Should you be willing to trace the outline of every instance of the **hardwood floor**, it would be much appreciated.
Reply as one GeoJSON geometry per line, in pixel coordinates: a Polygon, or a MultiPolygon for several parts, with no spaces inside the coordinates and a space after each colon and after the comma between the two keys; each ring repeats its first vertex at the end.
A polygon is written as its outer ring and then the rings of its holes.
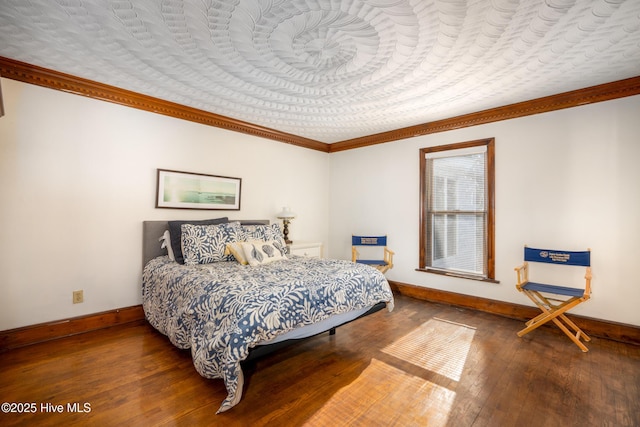
{"type": "Polygon", "coordinates": [[[245,383],[243,400],[229,412],[214,415],[226,393],[222,380],[208,380],[199,376],[193,368],[189,351],[178,350],[145,322],[133,323],[0,353],[0,394],[2,402],[15,402],[12,409],[33,408],[25,403],[35,403],[36,413],[0,413],[0,425],[121,425],[328,426],[550,426],[640,426],[640,346],[593,338],[588,353],[582,353],[571,341],[551,327],[543,327],[520,339],[516,335],[523,323],[494,315],[426,302],[398,295],[394,312],[382,311],[339,328],[334,336],[323,334],[245,365],[245,383]]]}

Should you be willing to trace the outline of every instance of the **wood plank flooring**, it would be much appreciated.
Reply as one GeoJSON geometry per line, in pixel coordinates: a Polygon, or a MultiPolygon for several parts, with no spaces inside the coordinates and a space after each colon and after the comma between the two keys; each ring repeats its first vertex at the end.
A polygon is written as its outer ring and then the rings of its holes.
{"type": "Polygon", "coordinates": [[[585,354],[555,328],[543,327],[519,339],[515,333],[523,327],[521,322],[481,312],[434,304],[397,294],[394,312],[382,311],[339,328],[334,336],[323,334],[247,364],[244,369],[246,380],[242,402],[228,412],[214,415],[226,393],[222,380],[208,380],[199,376],[192,366],[190,352],[177,349],[145,322],[124,325],[0,353],[0,400],[17,404],[35,403],[36,413],[0,413],[0,425],[199,426],[391,426],[640,426],[640,346],[593,338],[585,354]]]}

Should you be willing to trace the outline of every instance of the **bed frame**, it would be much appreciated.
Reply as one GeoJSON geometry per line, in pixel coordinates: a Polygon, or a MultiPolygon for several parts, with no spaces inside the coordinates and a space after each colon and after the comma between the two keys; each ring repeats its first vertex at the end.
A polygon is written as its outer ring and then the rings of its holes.
{"type": "Polygon", "coordinates": [[[386,303],[380,302],[375,305],[365,312],[357,317],[339,324],[327,330],[310,335],[303,338],[286,339],[272,344],[266,344],[257,346],[251,349],[247,358],[241,362],[243,364],[254,360],[283,348],[284,348],[296,343],[324,333],[329,331],[329,335],[335,335],[336,328],[347,324],[356,320],[374,313],[386,307],[386,303]]]}
{"type": "MultiPolygon", "coordinates": [[[[386,303],[382,302],[375,305],[355,318],[349,319],[336,324],[332,324],[326,329],[299,338],[285,339],[274,343],[261,345],[251,349],[248,357],[242,363],[248,362],[305,339],[324,333],[328,331],[330,335],[334,335],[337,327],[344,325],[360,318],[376,312],[387,306],[386,303]]],[[[152,221],[143,221],[143,268],[151,260],[159,256],[167,255],[167,248],[161,248],[160,239],[168,228],[168,221],[150,220],[152,221]]],[[[240,220],[241,224],[246,225],[270,225],[270,220],[240,220]]]]}

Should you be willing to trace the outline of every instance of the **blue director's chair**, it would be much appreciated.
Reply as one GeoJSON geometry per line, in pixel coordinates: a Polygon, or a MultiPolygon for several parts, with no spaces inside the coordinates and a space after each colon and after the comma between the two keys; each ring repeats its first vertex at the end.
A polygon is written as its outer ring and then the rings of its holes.
{"type": "Polygon", "coordinates": [[[526,327],[516,334],[521,337],[549,321],[553,321],[583,352],[588,352],[587,348],[581,340],[590,341],[589,337],[565,315],[566,312],[589,299],[591,292],[591,276],[590,250],[577,252],[530,248],[525,246],[524,251],[524,264],[514,269],[517,273],[517,281],[516,288],[528,296],[543,313],[525,323],[526,327]],[[529,279],[529,266],[530,262],[553,264],[563,266],[586,267],[585,282],[584,288],[576,288],[532,282],[529,279]]]}
{"type": "Polygon", "coordinates": [[[393,258],[394,252],[387,248],[387,236],[358,236],[352,235],[352,262],[360,263],[370,265],[376,268],[383,273],[394,267],[393,266],[393,258]],[[359,259],[360,255],[356,247],[383,247],[382,255],[383,255],[382,259],[359,259]]]}

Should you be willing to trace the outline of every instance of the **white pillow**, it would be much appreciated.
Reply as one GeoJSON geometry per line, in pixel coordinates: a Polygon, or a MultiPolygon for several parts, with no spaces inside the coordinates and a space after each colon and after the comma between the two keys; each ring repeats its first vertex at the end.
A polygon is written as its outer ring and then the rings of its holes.
{"type": "Polygon", "coordinates": [[[169,256],[170,260],[175,261],[175,258],[171,244],[170,234],[169,230],[165,230],[165,231],[162,237],[158,240],[162,242],[161,247],[162,248],[166,248],[169,256]]]}
{"type": "Polygon", "coordinates": [[[265,264],[280,260],[287,259],[285,253],[285,249],[278,241],[263,241],[256,240],[248,242],[241,242],[239,243],[242,247],[246,259],[250,266],[255,266],[265,264]]]}

